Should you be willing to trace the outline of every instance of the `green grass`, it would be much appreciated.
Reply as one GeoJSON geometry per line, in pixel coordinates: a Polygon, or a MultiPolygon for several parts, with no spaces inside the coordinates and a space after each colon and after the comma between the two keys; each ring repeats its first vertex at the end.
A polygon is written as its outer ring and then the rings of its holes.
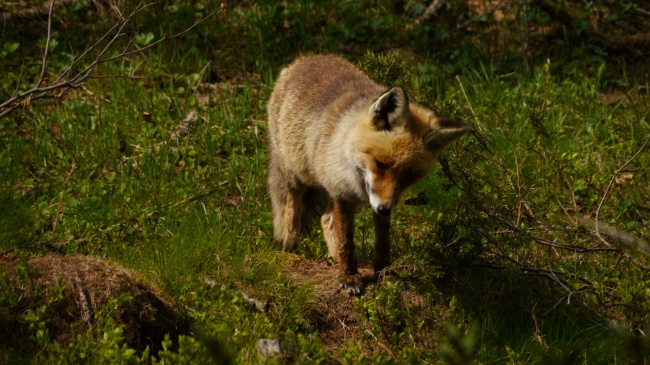
{"type": "MultiPolygon", "coordinates": [[[[460,2],[450,2],[439,28],[427,25],[408,31],[403,30],[424,10],[422,3],[374,5],[364,2],[262,2],[232,7],[179,40],[171,40],[137,56],[101,65],[97,75],[128,75],[133,78],[94,79],[58,100],[39,100],[0,120],[0,252],[27,256],[55,252],[105,257],[128,267],[159,288],[193,324],[192,330],[150,355],[129,350],[109,313],[129,301],[120,297],[99,312],[102,324],[72,340],[38,340],[36,327],[48,321],[33,306],[28,313],[16,313],[16,290],[21,282],[9,280],[0,269],[0,360],[24,363],[53,360],[67,352],[71,363],[131,361],[205,362],[216,357],[239,363],[258,362],[257,339],[282,339],[294,345],[294,362],[397,363],[559,363],[575,354],[578,363],[629,363],[648,352],[644,331],[649,319],[648,273],[620,255],[625,251],[647,264],[647,257],[620,240],[625,232],[648,243],[649,149],[638,155],[618,177],[599,210],[601,221],[615,230],[604,238],[620,252],[577,252],[550,246],[535,239],[589,248],[603,247],[591,224],[613,173],[636,153],[650,134],[647,73],[636,64],[634,76],[616,62],[618,56],[595,57],[590,46],[583,46],[584,58],[565,59],[561,45],[577,41],[569,36],[554,41],[551,54],[534,51],[524,57],[509,42],[520,42],[515,32],[507,43],[498,43],[488,29],[495,23],[463,11],[460,2]],[[323,326],[316,304],[329,300],[313,281],[294,282],[285,274],[292,262],[271,239],[271,219],[265,186],[266,143],[265,106],[278,70],[299,53],[342,52],[380,81],[404,86],[414,99],[430,105],[441,115],[474,124],[476,131],[446,152],[436,172],[404,194],[406,199],[425,193],[428,203],[419,206],[401,205],[393,218],[394,268],[400,279],[370,286],[361,298],[348,298],[356,328],[323,345],[318,335],[323,326]],[[242,292],[271,304],[268,312],[261,313],[243,299],[242,292]],[[479,25],[475,30],[442,31],[468,19],[479,25]],[[189,112],[197,112],[199,119],[176,137],[189,112]],[[15,334],[5,324],[17,320],[25,329],[15,334]],[[632,331],[616,330],[609,320],[619,321],[632,331]],[[575,217],[587,217],[586,223],[571,223],[575,217]]],[[[93,23],[95,8],[82,2],[80,7],[57,13],[56,47],[49,66],[54,74],[112,22],[93,23]],[[72,38],[77,33],[89,36],[82,41],[72,38]]],[[[3,33],[20,44],[17,51],[0,53],[7,77],[0,81],[1,99],[10,96],[23,71],[28,73],[23,89],[38,79],[43,34],[24,25],[3,33]]],[[[143,46],[150,31],[156,38],[185,29],[199,17],[219,8],[216,2],[189,4],[175,2],[150,8],[139,20],[136,31],[143,46]]],[[[357,216],[356,242],[361,263],[372,261],[372,219],[367,209],[357,216]]],[[[318,228],[303,240],[301,256],[317,265],[329,260],[318,228]]],[[[548,21],[538,10],[530,19],[541,24],[548,21]]],[[[505,26],[521,30],[515,20],[505,26]]]]}

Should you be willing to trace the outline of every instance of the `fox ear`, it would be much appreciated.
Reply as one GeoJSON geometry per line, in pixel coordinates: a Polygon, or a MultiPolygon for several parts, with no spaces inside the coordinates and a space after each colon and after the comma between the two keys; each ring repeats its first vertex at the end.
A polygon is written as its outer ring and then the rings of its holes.
{"type": "Polygon", "coordinates": [[[455,140],[474,129],[471,125],[458,122],[453,120],[438,118],[436,118],[431,125],[432,130],[423,137],[423,142],[426,148],[431,151],[442,149],[455,140]]]}
{"type": "Polygon", "coordinates": [[[405,92],[401,88],[395,87],[382,94],[372,105],[369,110],[372,119],[372,123],[377,130],[390,130],[404,123],[408,120],[409,106],[408,98],[405,92]]]}

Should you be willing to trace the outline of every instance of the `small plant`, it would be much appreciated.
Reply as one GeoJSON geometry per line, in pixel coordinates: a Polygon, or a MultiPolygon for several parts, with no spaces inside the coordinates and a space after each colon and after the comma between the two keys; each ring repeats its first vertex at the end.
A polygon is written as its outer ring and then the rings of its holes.
{"type": "Polygon", "coordinates": [[[475,326],[471,327],[467,334],[462,334],[457,327],[451,324],[445,325],[448,343],[444,344],[440,347],[440,356],[443,362],[448,365],[468,365],[474,361],[478,347],[478,338],[475,326]]]}
{"type": "Polygon", "coordinates": [[[359,60],[359,65],[372,79],[389,86],[397,86],[405,88],[408,95],[411,92],[410,85],[413,79],[414,69],[408,65],[404,56],[399,51],[393,51],[383,54],[376,54],[369,51],[359,60]]]}

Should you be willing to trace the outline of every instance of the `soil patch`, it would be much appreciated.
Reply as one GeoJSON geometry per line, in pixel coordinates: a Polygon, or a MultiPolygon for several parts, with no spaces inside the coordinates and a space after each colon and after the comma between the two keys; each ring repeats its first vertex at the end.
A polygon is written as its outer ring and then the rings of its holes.
{"type": "MultiPolygon", "coordinates": [[[[288,278],[298,285],[302,285],[308,283],[313,286],[313,292],[315,293],[312,313],[315,326],[325,347],[331,350],[338,350],[338,345],[346,345],[348,338],[358,338],[363,330],[360,325],[364,320],[358,317],[354,309],[353,297],[342,291],[337,281],[338,267],[321,262],[311,261],[296,255],[291,255],[288,259],[290,263],[283,273],[288,278]]],[[[360,265],[359,268],[367,287],[376,283],[371,265],[360,265]]]]}

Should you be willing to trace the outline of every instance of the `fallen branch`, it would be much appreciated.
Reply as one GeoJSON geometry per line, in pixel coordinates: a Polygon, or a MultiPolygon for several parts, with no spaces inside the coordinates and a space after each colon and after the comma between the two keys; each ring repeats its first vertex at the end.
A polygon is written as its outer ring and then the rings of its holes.
{"type": "Polygon", "coordinates": [[[85,288],[78,274],[75,274],[74,282],[79,294],[80,301],[82,312],[82,319],[87,323],[89,327],[94,327],[94,315],[90,301],[88,293],[85,288]]]}

